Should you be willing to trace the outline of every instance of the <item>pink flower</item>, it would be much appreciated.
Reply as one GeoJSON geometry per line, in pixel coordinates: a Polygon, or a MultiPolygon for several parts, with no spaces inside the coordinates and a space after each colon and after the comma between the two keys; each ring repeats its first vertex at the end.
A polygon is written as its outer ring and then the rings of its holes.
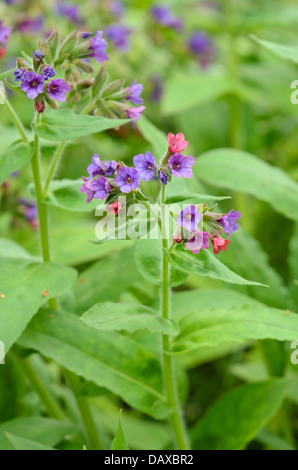
{"type": "Polygon", "coordinates": [[[193,233],[187,244],[187,249],[191,251],[195,254],[199,254],[202,248],[203,249],[208,249],[209,247],[209,240],[211,236],[208,232],[198,231],[194,233],[193,233]]]}
{"type": "Polygon", "coordinates": [[[220,251],[226,251],[228,247],[227,245],[230,244],[230,241],[220,237],[214,237],[212,241],[214,249],[214,252],[216,255],[220,253],[220,251]]]}
{"type": "Polygon", "coordinates": [[[185,140],[185,137],[183,133],[179,133],[175,136],[174,134],[170,133],[169,132],[168,137],[169,145],[171,153],[178,153],[182,152],[188,147],[189,143],[189,142],[185,140]]]}

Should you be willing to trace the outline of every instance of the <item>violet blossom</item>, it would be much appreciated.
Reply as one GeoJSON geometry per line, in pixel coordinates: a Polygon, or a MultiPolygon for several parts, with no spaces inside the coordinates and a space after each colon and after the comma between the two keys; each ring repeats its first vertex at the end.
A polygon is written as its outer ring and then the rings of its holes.
{"type": "Polygon", "coordinates": [[[134,168],[125,167],[121,167],[118,171],[118,173],[115,179],[115,182],[120,188],[123,193],[128,193],[136,189],[140,186],[140,177],[138,171],[134,168]]]}
{"type": "Polygon", "coordinates": [[[179,225],[187,229],[187,230],[191,232],[195,232],[197,229],[197,227],[202,218],[202,214],[199,211],[194,205],[191,205],[182,210],[177,220],[178,225],[179,225]]]}
{"type": "Polygon", "coordinates": [[[34,72],[27,72],[25,76],[25,78],[21,86],[22,91],[26,92],[29,99],[35,99],[38,95],[43,93],[44,91],[44,79],[41,75],[37,74],[34,72]]]}
{"type": "Polygon", "coordinates": [[[138,171],[140,178],[147,182],[152,179],[155,175],[156,167],[156,160],[154,156],[149,152],[148,151],[145,155],[143,154],[136,155],[133,160],[135,166],[138,171]]]}
{"type": "Polygon", "coordinates": [[[192,168],[195,162],[195,161],[194,157],[190,156],[185,156],[180,153],[176,153],[169,158],[168,162],[171,169],[173,175],[176,177],[192,178],[193,174],[192,168]]]}
{"type": "Polygon", "coordinates": [[[92,52],[88,56],[93,57],[100,63],[102,63],[109,60],[108,54],[106,52],[108,45],[107,41],[102,37],[103,35],[103,31],[97,31],[96,35],[92,38],[90,48],[88,49],[92,52]]]}
{"type": "Polygon", "coordinates": [[[81,192],[87,195],[87,204],[88,204],[94,199],[100,199],[105,200],[113,188],[112,187],[109,183],[107,179],[100,175],[98,178],[92,181],[88,180],[88,179],[83,177],[84,183],[82,187],[80,189],[81,192]]]}
{"type": "Polygon", "coordinates": [[[203,249],[208,249],[210,246],[209,240],[212,236],[207,232],[199,231],[195,231],[197,232],[193,233],[189,240],[187,244],[187,249],[195,254],[199,254],[202,248],[203,249]]]}
{"type": "Polygon", "coordinates": [[[130,47],[129,38],[132,33],[131,29],[124,25],[118,24],[113,24],[115,25],[110,25],[106,30],[106,35],[117,48],[123,51],[128,51],[130,47]]]}
{"type": "Polygon", "coordinates": [[[65,102],[67,97],[66,98],[66,93],[67,93],[71,91],[71,86],[67,83],[66,83],[64,79],[54,79],[49,83],[48,88],[49,95],[54,101],[57,100],[61,102],[65,102]]]}
{"type": "Polygon", "coordinates": [[[231,234],[235,232],[239,229],[239,223],[237,222],[242,216],[241,212],[237,211],[231,210],[228,214],[224,215],[220,221],[219,219],[219,222],[223,227],[228,236],[229,239],[231,235],[231,234]]]}

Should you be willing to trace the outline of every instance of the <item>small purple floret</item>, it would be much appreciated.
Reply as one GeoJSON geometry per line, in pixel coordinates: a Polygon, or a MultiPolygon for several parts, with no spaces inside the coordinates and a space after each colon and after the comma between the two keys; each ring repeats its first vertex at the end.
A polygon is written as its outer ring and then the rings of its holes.
{"type": "Polygon", "coordinates": [[[46,66],[43,70],[43,76],[45,80],[49,80],[49,79],[54,77],[56,75],[56,71],[50,66],[46,66]]]}
{"type": "Polygon", "coordinates": [[[71,91],[71,86],[67,83],[66,83],[64,79],[54,79],[49,83],[48,88],[49,95],[54,101],[57,100],[61,102],[65,102],[67,97],[66,98],[66,93],[67,93],[71,91]]]}
{"type": "Polygon", "coordinates": [[[135,166],[138,171],[140,178],[147,182],[152,179],[155,175],[156,167],[156,160],[154,156],[149,152],[148,152],[144,155],[145,154],[140,154],[134,157],[133,161],[135,166]]]}
{"type": "Polygon", "coordinates": [[[231,234],[235,232],[239,229],[239,223],[237,222],[242,216],[241,212],[237,211],[231,210],[228,214],[224,215],[220,221],[219,221],[223,227],[228,236],[229,239],[231,235],[231,234]]]}
{"type": "Polygon", "coordinates": [[[87,170],[89,174],[90,175],[89,180],[93,179],[95,176],[104,175],[105,173],[106,165],[103,163],[101,161],[98,154],[94,154],[93,158],[92,156],[92,161],[93,163],[88,166],[87,170]]]}
{"type": "Polygon", "coordinates": [[[192,178],[193,174],[192,168],[195,162],[195,161],[194,157],[190,156],[185,156],[179,153],[176,153],[170,157],[168,162],[172,172],[175,177],[177,177],[192,178]]]}
{"type": "Polygon", "coordinates": [[[21,89],[25,92],[27,93],[28,98],[33,99],[35,99],[38,95],[43,93],[44,91],[44,78],[38,74],[37,74],[33,72],[27,72],[25,76],[25,78],[22,84],[21,85],[21,89]]]}
{"type": "Polygon", "coordinates": [[[134,168],[123,167],[121,168],[120,168],[117,175],[115,179],[115,182],[120,188],[123,193],[128,193],[136,189],[140,186],[140,179],[138,171],[134,168]]]}
{"type": "Polygon", "coordinates": [[[129,38],[132,33],[131,29],[124,25],[118,24],[113,24],[115,25],[110,25],[106,30],[106,34],[107,36],[117,48],[123,51],[127,51],[130,47],[129,38]]]}
{"type": "Polygon", "coordinates": [[[112,187],[107,180],[107,179],[102,176],[98,176],[98,178],[92,181],[90,181],[83,177],[84,183],[82,187],[80,189],[81,192],[87,195],[87,204],[88,204],[94,199],[100,199],[105,200],[113,188],[112,187]]]}
{"type": "Polygon", "coordinates": [[[195,232],[197,230],[197,226],[201,220],[202,219],[202,215],[194,205],[191,205],[182,210],[177,220],[177,223],[191,232],[195,232]]]}
{"type": "Polygon", "coordinates": [[[109,60],[108,54],[106,52],[108,45],[107,41],[102,37],[103,35],[103,31],[97,31],[97,32],[93,39],[92,39],[90,48],[89,48],[91,52],[88,56],[93,57],[100,63],[102,63],[109,60]]]}
{"type": "Polygon", "coordinates": [[[17,82],[21,82],[19,81],[23,82],[24,81],[26,76],[27,70],[23,68],[21,68],[17,70],[15,70],[14,74],[16,83],[17,82]]]}

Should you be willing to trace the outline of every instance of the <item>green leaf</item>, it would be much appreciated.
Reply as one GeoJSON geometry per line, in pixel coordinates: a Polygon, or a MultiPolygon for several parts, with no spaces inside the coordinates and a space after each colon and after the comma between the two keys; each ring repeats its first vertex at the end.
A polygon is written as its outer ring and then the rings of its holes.
{"type": "Polygon", "coordinates": [[[24,248],[14,241],[9,239],[1,238],[0,239],[0,258],[4,257],[7,258],[16,258],[20,259],[21,258],[34,260],[34,257],[25,250],[24,248]]]}
{"type": "Polygon", "coordinates": [[[282,381],[270,381],[262,383],[244,385],[232,391],[217,401],[207,412],[201,421],[195,426],[192,432],[193,444],[193,448],[197,450],[241,450],[245,448],[249,442],[253,440],[258,433],[277,412],[282,404],[288,382],[282,381]]]}
{"type": "Polygon", "coordinates": [[[292,446],[285,440],[274,434],[270,431],[268,429],[264,428],[259,433],[256,438],[257,441],[270,448],[269,450],[273,450],[292,451],[297,450],[292,446]]]}
{"type": "Polygon", "coordinates": [[[189,204],[191,203],[196,204],[212,202],[217,201],[221,201],[226,200],[232,198],[229,196],[215,196],[200,194],[192,193],[186,194],[188,193],[184,194],[180,194],[173,196],[167,198],[166,201],[167,204],[173,204],[183,202],[189,204]]]}
{"type": "Polygon", "coordinates": [[[232,271],[222,263],[208,250],[202,250],[199,255],[193,255],[186,251],[174,250],[169,255],[169,260],[175,268],[189,274],[197,274],[201,276],[205,276],[229,283],[241,285],[264,286],[264,285],[253,281],[247,280],[232,271]]]}
{"type": "Polygon", "coordinates": [[[50,263],[42,264],[29,260],[25,259],[5,258],[0,259],[0,280],[1,292],[5,297],[0,299],[1,306],[0,315],[0,331],[1,339],[4,343],[6,353],[21,334],[30,320],[35,315],[39,308],[52,298],[60,295],[73,284],[76,278],[76,271],[68,267],[50,263]]]}
{"type": "Polygon", "coordinates": [[[117,432],[112,444],[112,450],[129,450],[127,443],[125,434],[123,429],[122,420],[122,411],[120,411],[120,414],[119,419],[117,432]]]}
{"type": "Polygon", "coordinates": [[[187,76],[187,75],[171,77],[166,85],[165,94],[162,107],[162,113],[165,115],[172,115],[184,112],[199,105],[211,102],[223,95],[234,90],[235,87],[231,81],[223,77],[216,77],[210,74],[197,74],[194,76],[187,76]]]}
{"type": "Polygon", "coordinates": [[[100,331],[118,331],[125,330],[129,332],[133,332],[137,330],[146,329],[152,332],[161,332],[170,335],[176,335],[178,331],[176,325],[171,321],[160,317],[158,312],[148,307],[140,304],[104,302],[94,306],[82,316],[81,320],[88,326],[100,331]]]}
{"type": "Polygon", "coordinates": [[[295,331],[298,331],[298,316],[294,313],[287,315],[286,311],[268,307],[259,303],[254,305],[247,305],[237,306],[230,308],[218,308],[205,310],[201,310],[188,307],[187,311],[191,312],[183,318],[180,323],[181,332],[176,338],[173,345],[173,352],[183,352],[202,347],[215,347],[222,343],[229,342],[237,342],[270,338],[280,341],[293,341],[295,335],[295,331]]]}
{"type": "Polygon", "coordinates": [[[290,297],[289,291],[279,273],[270,266],[269,258],[267,254],[263,249],[260,243],[247,232],[241,228],[237,233],[233,234],[233,240],[227,251],[219,255],[219,260],[222,260],[231,270],[236,271],[240,275],[245,278],[253,279],[259,282],[269,285],[271,289],[261,289],[258,287],[250,286],[236,288],[262,302],[274,307],[281,308],[289,305],[290,297]],[[250,255],[254,253],[253,257],[250,255]]]}
{"type": "Polygon", "coordinates": [[[9,147],[5,149],[1,155],[0,153],[0,184],[12,173],[18,170],[30,161],[33,153],[33,145],[25,143],[22,141],[17,141],[9,147]]]}
{"type": "Polygon", "coordinates": [[[109,256],[93,264],[92,266],[80,273],[80,276],[75,287],[75,293],[77,305],[77,310],[82,314],[93,305],[99,302],[113,301],[117,301],[122,293],[135,283],[141,280],[141,276],[138,273],[134,259],[134,248],[127,248],[118,253],[109,256]]]}
{"type": "Polygon", "coordinates": [[[121,126],[131,121],[129,120],[116,120],[99,117],[95,117],[87,115],[79,115],[75,114],[69,110],[61,110],[57,112],[49,110],[38,123],[33,125],[34,131],[41,137],[47,140],[54,141],[65,141],[100,132],[121,126]]]}
{"type": "Polygon", "coordinates": [[[103,201],[98,200],[94,200],[88,205],[86,201],[86,196],[80,192],[80,188],[82,187],[83,183],[83,179],[77,180],[72,180],[64,179],[57,181],[53,181],[50,186],[49,195],[45,201],[46,203],[69,211],[78,212],[88,212],[95,211],[98,206],[103,205],[103,201]]]}
{"type": "Polygon", "coordinates": [[[51,451],[56,450],[52,448],[44,445],[37,442],[22,438],[18,436],[13,435],[9,433],[5,433],[6,436],[14,448],[15,450],[24,451],[32,450],[43,451],[51,451]]]}
{"type": "Polygon", "coordinates": [[[48,418],[38,417],[22,417],[0,424],[0,450],[12,450],[15,448],[8,439],[6,434],[17,436],[37,442],[45,446],[53,447],[60,442],[71,432],[78,429],[78,427],[70,423],[65,423],[48,418]]]}
{"type": "Polygon", "coordinates": [[[104,387],[118,395],[131,406],[158,419],[164,418],[167,414],[166,399],[163,394],[163,385],[160,362],[156,357],[149,353],[133,340],[119,333],[111,332],[99,332],[83,324],[77,316],[56,311],[46,310],[41,310],[31,323],[19,341],[23,347],[36,349],[45,356],[52,359],[64,367],[87,380],[92,381],[100,387],[104,387]]]}
{"type": "Polygon", "coordinates": [[[138,121],[137,126],[145,138],[152,146],[157,159],[162,158],[166,151],[169,146],[167,136],[159,129],[153,124],[143,115],[140,121],[138,121]]]}
{"type": "Polygon", "coordinates": [[[218,149],[203,154],[198,160],[195,169],[196,174],[198,178],[206,182],[219,187],[223,187],[244,193],[250,194],[261,200],[265,201],[272,205],[276,210],[290,219],[294,220],[298,220],[298,184],[280,169],[272,166],[249,153],[233,149],[218,149]]]}
{"type": "MultiPolygon", "coordinates": [[[[139,240],[136,245],[135,252],[135,260],[137,268],[142,276],[151,283],[158,285],[161,283],[161,271],[162,251],[161,244],[160,240],[139,240]]],[[[188,276],[188,272],[183,272],[179,269],[171,268],[171,285],[176,286],[182,284],[186,280],[188,276]]]]}
{"type": "Polygon", "coordinates": [[[257,37],[252,35],[251,37],[253,40],[279,57],[289,60],[297,64],[298,62],[298,50],[297,46],[290,46],[277,43],[261,39],[257,37]]]}
{"type": "Polygon", "coordinates": [[[290,243],[290,248],[289,261],[291,276],[291,282],[290,284],[292,296],[293,300],[294,300],[298,311],[298,224],[297,222],[295,229],[295,230],[290,243]]]}
{"type": "Polygon", "coordinates": [[[11,69],[7,71],[0,73],[0,81],[4,80],[5,78],[16,70],[16,68],[12,68],[14,69],[11,69]]]}

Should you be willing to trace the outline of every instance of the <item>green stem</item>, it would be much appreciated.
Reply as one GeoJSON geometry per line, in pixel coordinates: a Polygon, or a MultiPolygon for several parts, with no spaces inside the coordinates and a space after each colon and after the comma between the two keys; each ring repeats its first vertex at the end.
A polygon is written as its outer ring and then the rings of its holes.
{"type": "Polygon", "coordinates": [[[95,422],[92,413],[90,406],[89,399],[86,397],[79,397],[78,394],[80,386],[79,380],[77,376],[68,371],[65,371],[66,376],[70,386],[75,396],[76,400],[83,422],[85,426],[89,442],[90,450],[105,450],[101,442],[95,422]]]}
{"type": "Polygon", "coordinates": [[[29,143],[28,137],[27,137],[25,129],[19,118],[17,114],[9,102],[5,97],[4,99],[4,104],[12,119],[19,131],[21,136],[25,143],[29,143]]]}
{"type": "MultiPolygon", "coordinates": [[[[34,136],[34,151],[31,163],[35,187],[36,196],[39,216],[40,229],[41,243],[44,263],[50,262],[51,258],[50,256],[49,233],[48,222],[47,205],[43,201],[43,195],[42,188],[40,167],[39,156],[39,138],[36,133],[34,136]]],[[[57,299],[50,299],[49,302],[50,307],[54,309],[58,308],[57,299]]],[[[38,114],[36,114],[36,123],[39,118],[38,114]]]]}
{"type": "MultiPolygon", "coordinates": [[[[171,343],[171,339],[169,335],[162,335],[162,356],[164,381],[168,402],[172,411],[170,417],[170,421],[179,450],[186,450],[190,449],[190,444],[181,409],[176,381],[175,370],[174,357],[168,353],[171,343]]],[[[161,222],[162,228],[161,232],[162,238],[162,248],[163,252],[162,261],[162,278],[161,301],[161,313],[163,318],[167,320],[171,318],[171,300],[170,277],[170,266],[165,252],[168,250],[168,240],[166,224],[166,208],[165,204],[166,196],[166,189],[165,185],[162,185],[161,210],[161,222]]]]}
{"type": "Polygon", "coordinates": [[[11,351],[11,355],[13,360],[29,381],[33,388],[39,396],[44,404],[48,414],[51,417],[58,420],[65,420],[66,418],[58,403],[50,393],[48,389],[42,382],[39,377],[37,372],[36,372],[29,359],[22,359],[18,357],[15,353],[11,351]]]}
{"type": "Polygon", "coordinates": [[[43,195],[46,197],[48,193],[51,182],[55,173],[56,168],[59,161],[67,144],[67,142],[61,142],[59,146],[57,148],[52,161],[51,164],[48,174],[44,189],[43,195]]]}

